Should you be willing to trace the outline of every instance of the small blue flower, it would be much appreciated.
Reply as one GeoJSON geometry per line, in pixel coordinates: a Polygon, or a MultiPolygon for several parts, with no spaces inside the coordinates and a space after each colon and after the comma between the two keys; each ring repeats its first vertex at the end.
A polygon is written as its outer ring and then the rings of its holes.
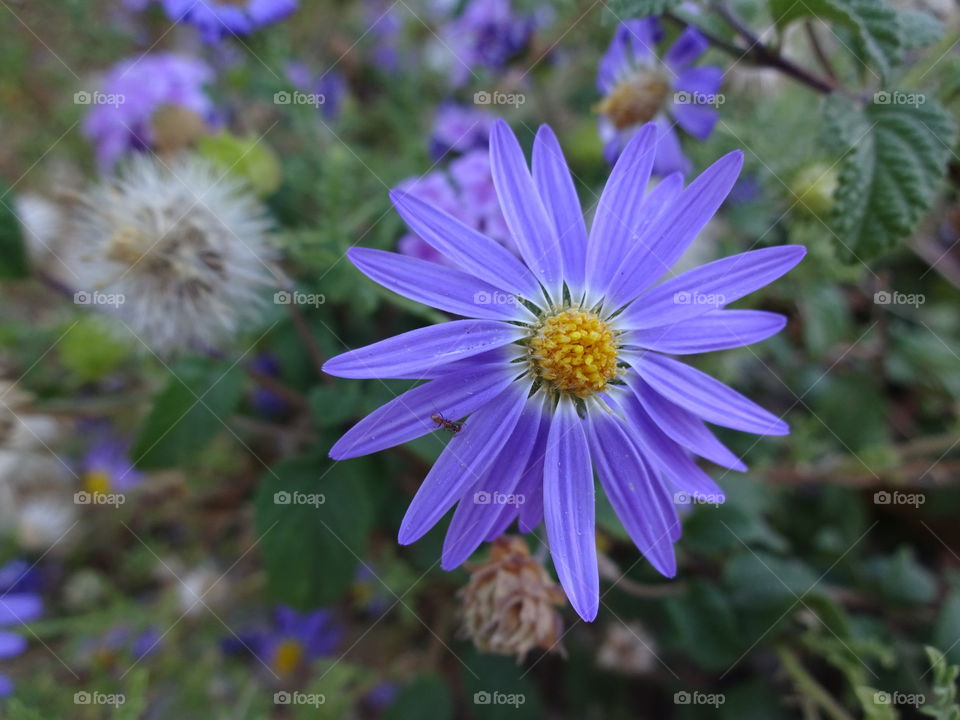
{"type": "Polygon", "coordinates": [[[216,43],[228,35],[248,35],[262,27],[281,21],[298,9],[298,0],[160,0],[168,16],[172,20],[193,25],[198,29],[204,41],[211,44],[216,43]]]}
{"type": "Polygon", "coordinates": [[[718,94],[724,72],[719,67],[692,67],[693,63],[708,48],[708,41],[693,27],[686,28],[662,58],[656,56],[654,48],[662,37],[660,25],[654,17],[625,21],[618,26],[611,44],[599,64],[597,86],[604,99],[597,106],[600,114],[600,131],[606,158],[612,164],[635,132],[647,122],[654,122],[661,132],[653,172],[658,175],[690,171],[689,162],[683,153],[674,126],[678,125],[695,138],[703,140],[709,136],[718,117],[715,108],[722,99],[718,94]]]}
{"type": "Polygon", "coordinates": [[[111,435],[105,435],[96,441],[89,449],[83,460],[81,475],[86,492],[103,494],[124,492],[133,488],[143,482],[144,478],[143,474],[136,470],[128,454],[129,444],[111,435]]]}
{"type": "Polygon", "coordinates": [[[705,496],[722,503],[723,491],[691,459],[693,453],[730,469],[745,470],[744,464],[707,429],[706,422],[761,435],[788,434],[787,424],[723,383],[671,357],[737,347],[761,341],[784,328],[785,317],[764,311],[727,309],[727,305],[782,276],[806,254],[800,245],[764,248],[717,260],[656,284],[686,251],[732,189],[743,163],[740,150],[724,156],[686,187],[676,173],[646,193],[658,146],[658,128],[651,123],[637,131],[621,154],[602,193],[589,233],[561,147],[550,128],[542,125],[535,139],[531,174],[517,139],[504,121],[498,119],[491,132],[490,165],[499,204],[519,256],[456,218],[399,190],[390,193],[395,207],[411,229],[447,260],[449,266],[373,249],[352,248],[347,256],[366,275],[399,295],[465,318],[415,330],[329,359],[323,369],[338,377],[428,380],[363,418],[331,447],[330,456],[339,461],[396,446],[462,420],[415,496],[400,526],[399,541],[406,545],[419,539],[456,505],[442,551],[442,567],[452,570],[516,520],[524,532],[544,521],[557,575],[575,609],[587,621],[595,617],[600,599],[594,511],[594,471],[628,534],[656,569],[670,578],[676,571],[674,545],[680,534],[676,495],[705,496]]]}
{"type": "MultiPolygon", "coordinates": [[[[39,618],[43,610],[43,604],[40,596],[34,593],[16,591],[30,570],[19,563],[12,563],[0,568],[0,576],[3,584],[0,584],[0,660],[6,660],[22,654],[27,649],[27,639],[22,635],[6,628],[15,628],[39,618]]],[[[13,692],[14,687],[11,678],[0,672],[0,697],[5,697],[13,692]]]]}
{"type": "Polygon", "coordinates": [[[480,148],[487,149],[490,130],[496,118],[493,114],[483,110],[461,106],[454,103],[444,103],[438,110],[435,117],[430,144],[432,157],[439,159],[450,152],[463,153],[480,148]]]}
{"type": "Polygon", "coordinates": [[[342,637],[342,629],[337,623],[332,611],[325,609],[302,613],[285,606],[281,606],[276,609],[274,627],[268,631],[251,635],[249,645],[260,660],[281,678],[289,677],[316,659],[331,654],[342,637]]]}
{"type": "Polygon", "coordinates": [[[456,57],[450,63],[451,78],[456,87],[465,84],[475,68],[482,68],[495,72],[501,72],[510,60],[520,53],[528,44],[535,29],[536,22],[535,18],[514,13],[509,0],[469,0],[461,15],[443,30],[444,42],[456,57]]]}

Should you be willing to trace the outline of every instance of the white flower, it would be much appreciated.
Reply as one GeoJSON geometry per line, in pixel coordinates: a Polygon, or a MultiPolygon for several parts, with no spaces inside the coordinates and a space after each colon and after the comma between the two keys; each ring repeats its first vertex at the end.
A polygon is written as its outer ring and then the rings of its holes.
{"type": "Polygon", "coordinates": [[[167,163],[145,155],[136,156],[113,177],[86,191],[70,222],[71,232],[65,259],[75,277],[66,279],[78,290],[75,301],[116,316],[152,350],[166,354],[187,347],[212,347],[236,334],[246,322],[255,321],[264,286],[276,285],[271,263],[275,252],[269,243],[270,222],[265,209],[241,182],[197,156],[181,156],[167,163]]]}
{"type": "Polygon", "coordinates": [[[17,538],[21,547],[29,551],[44,552],[55,548],[58,543],[63,540],[75,524],[75,508],[68,500],[54,496],[49,496],[26,501],[21,507],[17,523],[17,538]]]}

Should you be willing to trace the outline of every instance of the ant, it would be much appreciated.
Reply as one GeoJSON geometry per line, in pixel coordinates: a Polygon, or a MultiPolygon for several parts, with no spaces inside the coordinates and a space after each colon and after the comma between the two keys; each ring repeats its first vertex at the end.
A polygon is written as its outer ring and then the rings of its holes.
{"type": "Polygon", "coordinates": [[[440,413],[435,413],[431,415],[431,420],[437,424],[437,426],[455,434],[461,431],[463,424],[462,422],[456,422],[445,419],[440,413]]]}

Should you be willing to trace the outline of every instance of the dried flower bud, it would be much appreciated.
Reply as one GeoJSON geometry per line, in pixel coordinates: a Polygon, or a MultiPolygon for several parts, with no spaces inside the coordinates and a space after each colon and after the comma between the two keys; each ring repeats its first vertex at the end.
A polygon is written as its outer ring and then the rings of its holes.
{"type": "Polygon", "coordinates": [[[597,654],[597,662],[599,666],[619,673],[631,675],[642,675],[650,672],[656,663],[656,648],[655,641],[640,624],[636,623],[610,625],[606,630],[602,643],[597,654]]]}
{"type": "Polygon", "coordinates": [[[519,662],[532,649],[537,647],[547,650],[557,649],[562,652],[559,642],[562,630],[562,619],[556,607],[565,603],[564,593],[553,581],[539,562],[531,556],[526,542],[520,537],[504,535],[492,544],[489,560],[483,563],[467,566],[472,576],[462,595],[465,633],[481,651],[517,656],[519,662]]]}

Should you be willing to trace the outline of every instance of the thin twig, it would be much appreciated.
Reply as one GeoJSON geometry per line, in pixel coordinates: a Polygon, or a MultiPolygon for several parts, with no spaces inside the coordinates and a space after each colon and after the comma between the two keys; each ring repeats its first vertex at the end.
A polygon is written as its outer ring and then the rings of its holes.
{"type": "Polygon", "coordinates": [[[838,80],[836,73],[828,57],[824,51],[817,36],[816,31],[812,22],[808,21],[804,24],[804,28],[811,46],[818,61],[829,78],[836,84],[838,80]]]}

